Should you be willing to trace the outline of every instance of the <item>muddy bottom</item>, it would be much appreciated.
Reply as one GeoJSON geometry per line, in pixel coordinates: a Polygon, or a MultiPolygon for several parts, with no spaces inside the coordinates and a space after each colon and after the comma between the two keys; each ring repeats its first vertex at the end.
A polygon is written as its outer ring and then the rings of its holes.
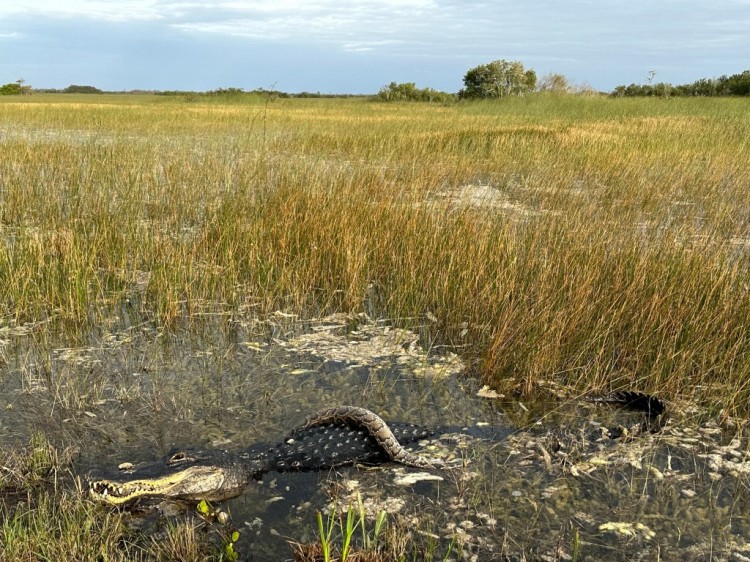
{"type": "MultiPolygon", "coordinates": [[[[526,402],[484,391],[465,374],[461,360],[448,349],[426,349],[418,334],[361,316],[334,316],[306,323],[280,313],[267,320],[210,320],[169,335],[145,324],[115,330],[121,319],[112,319],[113,328],[91,336],[88,346],[41,345],[35,326],[5,328],[0,388],[0,447],[18,446],[39,430],[58,446],[78,445],[77,473],[158,459],[177,447],[221,448],[239,452],[258,443],[273,444],[315,410],[343,404],[366,407],[389,419],[434,426],[437,435],[414,446],[463,467],[449,474],[429,474],[391,464],[377,467],[350,467],[319,473],[270,473],[248,485],[243,494],[220,505],[242,536],[236,546],[242,560],[282,560],[292,558],[287,540],[317,540],[316,512],[332,513],[360,500],[370,516],[386,510],[389,523],[410,530],[415,541],[433,541],[437,552],[454,559],[602,560],[750,560],[749,462],[747,439],[736,426],[720,426],[702,412],[680,408],[659,433],[642,435],[631,440],[607,438],[607,428],[638,426],[644,415],[591,404],[567,396],[551,383],[539,401],[526,402]]],[[[131,523],[147,532],[159,532],[158,515],[134,516],[131,523]]],[[[177,517],[189,517],[194,505],[184,511],[168,508],[177,517]]]]}

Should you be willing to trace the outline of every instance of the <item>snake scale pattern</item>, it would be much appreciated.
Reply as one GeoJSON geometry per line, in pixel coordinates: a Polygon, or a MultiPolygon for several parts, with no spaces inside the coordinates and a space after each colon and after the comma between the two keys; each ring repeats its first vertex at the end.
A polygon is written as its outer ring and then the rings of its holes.
{"type": "Polygon", "coordinates": [[[387,424],[381,417],[369,410],[359,407],[344,405],[320,411],[306,419],[289,437],[293,437],[298,431],[328,424],[344,424],[365,430],[376,442],[391,460],[412,467],[430,469],[443,469],[445,464],[436,460],[429,460],[406,450],[399,442],[387,424]]]}

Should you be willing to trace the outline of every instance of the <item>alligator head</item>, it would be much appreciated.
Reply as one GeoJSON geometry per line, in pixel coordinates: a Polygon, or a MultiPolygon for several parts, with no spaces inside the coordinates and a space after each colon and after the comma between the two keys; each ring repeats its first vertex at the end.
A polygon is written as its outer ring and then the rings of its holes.
{"type": "Polygon", "coordinates": [[[89,493],[94,500],[114,505],[121,506],[143,497],[191,501],[205,500],[212,501],[222,500],[238,495],[246,485],[252,474],[248,460],[224,451],[188,451],[177,451],[158,461],[138,466],[134,466],[129,463],[121,463],[119,473],[108,478],[89,479],[89,493]]]}

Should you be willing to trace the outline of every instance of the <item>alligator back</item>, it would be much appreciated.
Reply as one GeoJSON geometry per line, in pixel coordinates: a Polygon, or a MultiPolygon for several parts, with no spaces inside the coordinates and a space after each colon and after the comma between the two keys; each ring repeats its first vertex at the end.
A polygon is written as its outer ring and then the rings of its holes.
{"type": "MultiPolygon", "coordinates": [[[[280,472],[293,471],[321,470],[354,463],[375,464],[391,460],[392,459],[368,429],[339,422],[333,422],[309,427],[298,427],[277,445],[254,457],[255,462],[260,462],[263,467],[262,473],[271,470],[280,472]]],[[[398,443],[409,443],[428,437],[433,434],[432,430],[423,426],[403,423],[393,423],[389,429],[398,443]]]]}
{"type": "Polygon", "coordinates": [[[322,410],[306,419],[300,428],[292,432],[288,439],[293,439],[302,430],[333,424],[337,426],[347,426],[355,430],[364,431],[367,436],[374,441],[379,449],[386,455],[388,459],[412,467],[433,469],[442,468],[440,464],[409,452],[401,444],[392,430],[380,416],[366,409],[352,406],[339,406],[339,407],[322,410]]]}

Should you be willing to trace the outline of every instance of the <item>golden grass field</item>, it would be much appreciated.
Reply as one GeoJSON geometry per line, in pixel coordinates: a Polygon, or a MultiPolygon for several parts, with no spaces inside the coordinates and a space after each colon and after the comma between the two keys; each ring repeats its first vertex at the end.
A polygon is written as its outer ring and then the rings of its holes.
{"type": "Polygon", "coordinates": [[[66,330],[86,328],[106,317],[122,298],[137,298],[142,312],[162,325],[207,309],[248,309],[259,315],[278,309],[310,315],[358,309],[407,325],[434,316],[432,336],[436,342],[459,345],[475,361],[483,378],[498,387],[550,378],[580,389],[632,388],[702,401],[746,414],[750,384],[750,188],[750,105],[743,99],[614,99],[595,97],[549,96],[449,105],[388,104],[359,100],[272,100],[248,97],[247,102],[190,101],[173,97],[42,95],[0,102],[2,225],[0,256],[0,313],[7,323],[50,321],[66,330]]]}

